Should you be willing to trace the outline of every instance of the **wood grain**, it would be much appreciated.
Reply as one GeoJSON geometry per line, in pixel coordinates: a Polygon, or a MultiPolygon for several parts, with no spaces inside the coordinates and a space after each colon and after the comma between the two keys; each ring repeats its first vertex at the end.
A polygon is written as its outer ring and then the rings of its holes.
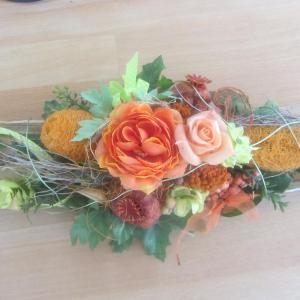
{"type": "MultiPolygon", "coordinates": [[[[212,88],[231,85],[239,87],[249,94],[254,104],[262,103],[268,98],[275,99],[283,105],[300,103],[300,21],[299,16],[300,2],[296,0],[191,0],[187,1],[169,0],[162,1],[124,0],[44,0],[29,4],[20,4],[0,0],[0,120],[39,118],[43,101],[50,98],[53,85],[69,85],[77,91],[120,76],[126,62],[135,51],[140,51],[142,62],[147,62],[162,53],[168,67],[166,74],[178,79],[190,72],[203,74],[213,80],[212,88]]],[[[138,243],[130,252],[120,255],[112,254],[106,244],[92,252],[84,247],[71,247],[68,240],[68,234],[73,214],[65,211],[46,212],[30,215],[30,223],[26,216],[14,212],[0,211],[0,299],[167,299],[289,299],[300,299],[300,216],[299,195],[287,196],[290,205],[286,213],[274,212],[270,203],[260,205],[260,219],[251,222],[244,217],[229,219],[223,218],[217,230],[209,235],[198,235],[186,238],[181,250],[182,266],[177,268],[174,256],[174,249],[170,247],[168,259],[164,264],[144,255],[138,243]]]]}

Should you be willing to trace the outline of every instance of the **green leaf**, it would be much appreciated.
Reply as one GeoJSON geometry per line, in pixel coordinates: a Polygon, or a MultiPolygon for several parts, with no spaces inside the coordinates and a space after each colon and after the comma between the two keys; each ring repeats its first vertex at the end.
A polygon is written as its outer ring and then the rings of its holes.
{"type": "Polygon", "coordinates": [[[115,81],[110,81],[109,84],[109,89],[111,96],[112,94],[113,99],[112,103],[113,107],[115,107],[119,105],[122,101],[120,100],[124,100],[126,102],[131,100],[131,95],[126,93],[125,89],[124,88],[119,82],[115,81]]]}
{"type": "Polygon", "coordinates": [[[70,234],[72,245],[74,245],[79,241],[80,244],[89,244],[90,248],[93,249],[101,242],[111,235],[110,230],[110,225],[105,222],[104,216],[106,213],[103,208],[102,210],[98,210],[88,211],[83,212],[78,216],[76,217],[71,229],[70,234]]]}
{"type": "Polygon", "coordinates": [[[106,123],[106,121],[102,119],[95,119],[91,120],[86,120],[80,121],[80,127],[76,134],[76,136],[71,140],[75,142],[90,138],[99,130],[100,130],[102,126],[106,123]]]}
{"type": "Polygon", "coordinates": [[[82,244],[86,244],[88,242],[90,233],[90,230],[87,224],[86,214],[84,213],[82,213],[76,217],[71,229],[70,233],[71,241],[72,245],[76,245],[77,241],[79,241],[81,245],[82,244]]]}
{"type": "Polygon", "coordinates": [[[85,100],[93,104],[97,104],[101,102],[101,96],[98,90],[96,89],[91,89],[81,92],[81,97],[85,100]]]}
{"type": "Polygon", "coordinates": [[[144,231],[143,237],[143,241],[145,252],[149,255],[155,256],[157,258],[162,261],[164,261],[166,257],[166,249],[169,244],[170,246],[170,241],[169,236],[172,228],[170,225],[166,224],[162,225],[161,224],[157,224],[152,227],[144,231]]]}
{"type": "Polygon", "coordinates": [[[110,225],[111,224],[107,223],[103,215],[107,213],[106,212],[103,208],[102,210],[94,210],[91,212],[87,211],[87,222],[90,232],[88,240],[90,248],[95,249],[99,243],[103,241],[107,238],[111,236],[110,225]]]}
{"type": "Polygon", "coordinates": [[[135,226],[132,225],[123,221],[117,217],[114,217],[112,223],[112,233],[113,239],[114,239],[120,243],[120,244],[132,237],[135,230],[135,226]]]}
{"type": "Polygon", "coordinates": [[[263,106],[259,107],[254,111],[255,115],[260,115],[265,116],[263,115],[270,116],[274,116],[278,115],[279,105],[274,101],[268,100],[263,106]]]}
{"type": "Polygon", "coordinates": [[[170,225],[175,229],[181,229],[185,228],[187,221],[191,215],[192,214],[190,214],[183,218],[184,217],[179,217],[174,214],[169,214],[171,215],[162,215],[159,220],[159,224],[161,224],[161,226],[164,226],[165,224],[166,223],[170,225]]]}
{"type": "Polygon", "coordinates": [[[26,137],[12,130],[2,127],[0,127],[0,135],[8,136],[12,138],[19,143],[25,145],[28,149],[31,152],[40,160],[48,160],[52,161],[52,157],[42,148],[38,145],[26,137]]]}
{"type": "Polygon", "coordinates": [[[135,93],[134,93],[136,97],[140,100],[141,100],[145,99],[148,95],[149,85],[149,83],[141,79],[138,79],[136,88],[135,93]]]}
{"type": "Polygon", "coordinates": [[[163,75],[162,75],[158,82],[157,81],[157,86],[160,92],[163,92],[169,90],[174,83],[171,79],[168,78],[163,75]]]}
{"type": "Polygon", "coordinates": [[[156,88],[160,77],[161,72],[165,69],[165,66],[161,55],[152,62],[143,66],[142,68],[142,72],[137,76],[150,84],[150,90],[156,88]]]}
{"type": "Polygon", "coordinates": [[[278,174],[274,173],[264,173],[265,178],[266,176],[266,181],[268,190],[273,192],[276,193],[284,193],[289,187],[292,181],[292,177],[287,173],[282,173],[278,174]]]}
{"type": "Polygon", "coordinates": [[[271,193],[270,196],[270,198],[273,204],[275,211],[279,206],[279,210],[280,208],[281,212],[284,212],[284,210],[288,205],[288,203],[283,201],[282,198],[284,197],[280,194],[275,193],[271,193]]]}
{"type": "Polygon", "coordinates": [[[55,97],[62,102],[64,102],[70,105],[75,105],[79,103],[80,102],[80,98],[79,100],[78,95],[76,92],[72,92],[69,88],[65,86],[61,87],[59,86],[55,86],[52,92],[55,97]]]}
{"type": "Polygon", "coordinates": [[[130,238],[123,242],[121,244],[117,241],[112,240],[110,243],[111,247],[113,252],[119,252],[119,253],[129,249],[132,244],[134,239],[132,235],[130,238]]]}
{"type": "Polygon", "coordinates": [[[113,99],[112,103],[113,107],[116,107],[122,103],[120,95],[120,93],[113,95],[113,99]]]}
{"type": "Polygon", "coordinates": [[[89,104],[81,99],[76,92],[72,92],[68,87],[62,87],[56,86],[53,90],[53,95],[57,98],[54,100],[46,101],[44,105],[44,112],[42,117],[45,119],[50,115],[57,111],[63,110],[66,109],[73,107],[81,109],[88,111],[89,109],[89,104]]]}
{"type": "Polygon", "coordinates": [[[136,85],[138,68],[138,53],[135,53],[134,55],[127,64],[126,67],[126,71],[124,75],[123,74],[124,88],[127,94],[129,94],[133,93],[136,89],[136,85]]]}
{"type": "Polygon", "coordinates": [[[131,245],[133,241],[136,227],[130,224],[123,221],[117,217],[112,215],[112,224],[111,228],[112,232],[112,237],[113,239],[110,244],[114,252],[121,252],[128,249],[131,245]]]}
{"type": "Polygon", "coordinates": [[[44,112],[42,116],[45,119],[52,114],[57,111],[63,110],[68,108],[70,107],[68,103],[65,102],[61,103],[56,100],[49,100],[44,103],[44,112]]]}
{"type": "Polygon", "coordinates": [[[169,98],[175,99],[178,97],[174,96],[174,95],[172,91],[165,91],[163,92],[159,94],[158,93],[158,98],[162,100],[169,98]]]}
{"type": "Polygon", "coordinates": [[[113,99],[110,93],[109,87],[107,86],[101,86],[103,87],[99,91],[95,89],[88,90],[81,93],[82,98],[91,103],[92,103],[92,105],[90,109],[90,111],[95,117],[104,118],[108,117],[108,116],[112,110],[112,103],[113,99]]]}

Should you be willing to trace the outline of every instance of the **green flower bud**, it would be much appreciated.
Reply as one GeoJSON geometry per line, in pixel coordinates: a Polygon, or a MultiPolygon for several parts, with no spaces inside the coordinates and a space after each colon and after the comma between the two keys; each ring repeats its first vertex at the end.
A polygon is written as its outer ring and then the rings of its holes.
{"type": "Polygon", "coordinates": [[[223,166],[227,168],[229,167],[233,168],[235,165],[240,166],[244,164],[248,164],[252,158],[252,152],[254,149],[251,145],[249,137],[245,136],[243,127],[238,127],[233,123],[229,123],[228,126],[228,131],[231,137],[233,143],[235,154],[231,157],[226,160],[223,164],[223,166]]]}
{"type": "Polygon", "coordinates": [[[192,212],[194,214],[202,212],[204,208],[204,203],[209,193],[196,189],[190,188],[183,186],[177,186],[171,190],[167,195],[166,204],[162,211],[165,214],[169,214],[173,211],[174,214],[180,217],[185,217],[188,213],[192,212]]]}
{"type": "Polygon", "coordinates": [[[7,209],[18,210],[25,204],[29,202],[32,198],[34,194],[32,188],[24,184],[23,185],[13,181],[9,180],[0,180],[0,209],[7,209]]]}

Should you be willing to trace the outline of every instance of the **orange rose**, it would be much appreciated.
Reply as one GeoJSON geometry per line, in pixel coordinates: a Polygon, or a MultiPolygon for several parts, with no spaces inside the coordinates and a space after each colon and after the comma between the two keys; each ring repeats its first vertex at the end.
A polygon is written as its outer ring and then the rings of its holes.
{"type": "Polygon", "coordinates": [[[203,162],[213,165],[217,165],[223,163],[228,158],[234,155],[234,151],[232,141],[227,130],[227,126],[218,114],[214,111],[204,111],[188,118],[185,125],[181,124],[177,125],[175,133],[176,139],[176,143],[184,160],[192,165],[198,165],[203,162]]]}
{"type": "Polygon", "coordinates": [[[157,188],[163,178],[173,178],[183,175],[187,164],[183,162],[176,146],[174,134],[176,124],[183,121],[180,115],[176,110],[165,108],[158,108],[154,110],[147,104],[133,101],[118,106],[112,113],[110,119],[110,123],[103,131],[101,140],[97,146],[95,154],[101,168],[106,168],[112,176],[119,177],[124,188],[136,190],[141,190],[148,194],[157,188]]]}

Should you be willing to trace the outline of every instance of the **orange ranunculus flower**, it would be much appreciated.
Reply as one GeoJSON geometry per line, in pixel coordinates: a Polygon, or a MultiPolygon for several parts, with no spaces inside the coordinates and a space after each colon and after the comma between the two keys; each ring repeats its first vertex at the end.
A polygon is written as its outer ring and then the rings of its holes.
{"type": "Polygon", "coordinates": [[[101,168],[106,168],[112,176],[119,177],[124,188],[136,190],[141,190],[149,194],[159,186],[162,178],[172,178],[184,175],[186,167],[186,163],[184,163],[175,144],[175,139],[174,134],[176,125],[183,121],[180,115],[177,111],[167,108],[162,108],[152,109],[150,105],[133,101],[118,106],[111,114],[110,119],[110,124],[106,127],[102,133],[102,137],[97,146],[95,154],[101,168]]]}

